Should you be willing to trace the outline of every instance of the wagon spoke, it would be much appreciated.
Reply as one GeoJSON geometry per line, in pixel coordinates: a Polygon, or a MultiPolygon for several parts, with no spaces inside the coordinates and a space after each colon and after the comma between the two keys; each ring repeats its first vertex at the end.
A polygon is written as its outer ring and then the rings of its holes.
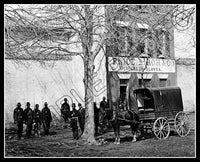
{"type": "Polygon", "coordinates": [[[177,121],[176,124],[177,126],[181,126],[181,122],[179,121],[177,121]]]}
{"type": "Polygon", "coordinates": [[[168,131],[168,125],[167,125],[162,128],[166,131],[168,131]]]}
{"type": "Polygon", "coordinates": [[[161,119],[160,121],[159,119],[160,122],[161,127],[163,124],[163,120],[161,119]]]}
{"type": "Polygon", "coordinates": [[[188,128],[185,124],[184,124],[182,128],[183,130],[184,135],[186,135],[189,129],[188,128]]]}
{"type": "Polygon", "coordinates": [[[161,133],[163,137],[164,139],[165,137],[164,132],[162,130],[161,133]]]}
{"type": "Polygon", "coordinates": [[[163,132],[164,138],[167,134],[167,131],[165,130],[163,130],[163,132]]]}
{"type": "Polygon", "coordinates": [[[160,136],[159,135],[161,131],[159,129],[156,133],[155,131],[156,136],[160,136]]]}
{"type": "Polygon", "coordinates": [[[160,140],[161,138],[161,131],[160,131],[157,133],[157,136],[160,140]]]}
{"type": "Polygon", "coordinates": [[[164,121],[166,122],[162,125],[165,127],[169,126],[168,125],[167,121],[164,121]]]}
{"type": "Polygon", "coordinates": [[[182,126],[181,129],[181,135],[184,135],[183,128],[182,126]]]}
{"type": "Polygon", "coordinates": [[[187,131],[183,126],[182,128],[182,134],[185,135],[186,135],[187,131]]]}
{"type": "Polygon", "coordinates": [[[159,131],[160,139],[162,138],[161,135],[162,131],[159,131]]]}
{"type": "Polygon", "coordinates": [[[157,132],[161,130],[159,128],[155,128],[154,131],[157,132]]]}
{"type": "Polygon", "coordinates": [[[163,130],[164,135],[165,134],[164,138],[167,138],[170,132],[169,125],[166,125],[163,130]]]}
{"type": "Polygon", "coordinates": [[[182,127],[181,124],[177,129],[177,131],[180,131],[182,127]]]}

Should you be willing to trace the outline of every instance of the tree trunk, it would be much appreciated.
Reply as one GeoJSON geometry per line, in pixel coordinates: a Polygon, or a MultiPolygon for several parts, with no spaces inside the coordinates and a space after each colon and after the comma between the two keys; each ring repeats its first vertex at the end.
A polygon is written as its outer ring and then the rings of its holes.
{"type": "Polygon", "coordinates": [[[94,136],[95,132],[94,117],[94,105],[93,100],[94,102],[93,91],[93,74],[94,70],[93,59],[89,59],[89,61],[86,61],[84,65],[85,65],[84,70],[85,77],[84,81],[85,89],[85,128],[83,133],[81,137],[81,138],[86,140],[86,144],[93,144],[97,145],[98,144],[94,136]]]}
{"type": "Polygon", "coordinates": [[[92,52],[91,52],[93,41],[93,27],[92,25],[93,21],[93,17],[91,13],[90,12],[90,5],[84,5],[85,17],[85,25],[83,28],[82,47],[84,54],[84,76],[85,96],[85,126],[84,131],[81,137],[81,138],[86,140],[86,144],[93,144],[97,145],[98,143],[95,139],[94,134],[95,134],[94,115],[94,104],[93,84],[94,64],[94,56],[92,52]]]}

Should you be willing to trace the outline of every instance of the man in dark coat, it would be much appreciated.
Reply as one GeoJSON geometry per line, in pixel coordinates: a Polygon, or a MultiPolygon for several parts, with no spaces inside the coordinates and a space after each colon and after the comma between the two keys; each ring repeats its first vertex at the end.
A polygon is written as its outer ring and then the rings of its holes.
{"type": "Polygon", "coordinates": [[[50,123],[52,122],[52,118],[50,110],[48,107],[48,105],[46,101],[44,104],[44,108],[42,110],[42,121],[45,134],[45,135],[49,135],[50,123]]]}
{"type": "Polygon", "coordinates": [[[105,124],[107,122],[103,121],[105,113],[106,108],[108,107],[108,102],[107,104],[106,99],[104,96],[103,99],[100,103],[100,122],[101,124],[105,124]]]}
{"type": "Polygon", "coordinates": [[[17,124],[17,133],[18,139],[21,139],[23,130],[23,122],[24,118],[23,109],[21,107],[21,103],[18,103],[16,108],[14,110],[13,116],[14,120],[14,124],[17,124]]]}
{"type": "Polygon", "coordinates": [[[71,120],[70,125],[72,129],[73,134],[73,138],[76,139],[80,138],[79,137],[78,130],[78,124],[79,112],[80,111],[76,110],[76,106],[75,103],[72,103],[72,111],[70,113],[71,120]]]}
{"type": "Polygon", "coordinates": [[[81,103],[78,104],[79,110],[79,123],[82,134],[84,130],[85,120],[85,108],[82,107],[81,103]]]}
{"type": "Polygon", "coordinates": [[[42,122],[42,114],[40,110],[39,109],[39,104],[37,104],[36,103],[35,108],[33,111],[33,116],[34,130],[34,135],[38,134],[36,135],[40,136],[40,129],[42,122]]]}
{"type": "Polygon", "coordinates": [[[106,101],[106,97],[103,97],[103,99],[100,103],[100,109],[103,109],[105,112],[105,110],[108,106],[107,102],[106,101]]]}
{"type": "Polygon", "coordinates": [[[30,107],[30,102],[27,102],[26,105],[26,107],[24,111],[24,119],[26,126],[26,136],[29,137],[31,136],[32,129],[33,119],[33,112],[31,108],[30,107]]]}
{"type": "Polygon", "coordinates": [[[64,128],[66,125],[67,121],[69,121],[68,118],[69,118],[70,110],[70,106],[69,106],[67,98],[64,98],[64,102],[61,106],[61,116],[63,117],[65,124],[64,128]]]}

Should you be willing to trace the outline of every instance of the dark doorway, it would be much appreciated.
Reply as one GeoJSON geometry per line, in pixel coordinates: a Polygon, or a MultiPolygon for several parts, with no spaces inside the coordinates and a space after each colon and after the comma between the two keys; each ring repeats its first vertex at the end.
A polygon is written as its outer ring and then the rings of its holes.
{"type": "Polygon", "coordinates": [[[125,100],[126,96],[126,86],[120,86],[120,98],[123,102],[125,100]]]}
{"type": "Polygon", "coordinates": [[[129,80],[130,79],[120,79],[120,98],[124,103],[126,96],[126,90],[127,84],[129,80]]]}

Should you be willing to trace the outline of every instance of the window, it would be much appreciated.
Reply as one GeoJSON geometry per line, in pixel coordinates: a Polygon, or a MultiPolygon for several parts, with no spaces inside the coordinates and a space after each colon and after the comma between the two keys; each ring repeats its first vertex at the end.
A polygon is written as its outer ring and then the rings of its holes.
{"type": "Polygon", "coordinates": [[[125,56],[129,55],[130,52],[133,44],[132,38],[133,34],[131,30],[131,29],[126,26],[117,26],[115,33],[115,40],[114,47],[115,51],[114,51],[116,55],[125,56]]]}
{"type": "Polygon", "coordinates": [[[120,79],[120,85],[122,85],[126,86],[129,80],[130,79],[120,79]]]}
{"type": "Polygon", "coordinates": [[[160,87],[166,87],[167,83],[167,79],[160,79],[159,84],[160,87]]]}
{"type": "MultiPolygon", "coordinates": [[[[150,83],[152,83],[150,81],[152,80],[150,79],[143,79],[143,83],[144,87],[150,87],[150,83]]],[[[142,88],[142,79],[139,79],[139,84],[142,88]]]]}
{"type": "Polygon", "coordinates": [[[146,54],[151,57],[165,56],[169,56],[169,51],[170,47],[169,46],[170,40],[169,42],[170,37],[170,33],[163,28],[165,27],[158,26],[156,30],[155,28],[154,31],[149,30],[149,26],[148,24],[136,23],[137,28],[132,28],[129,26],[129,22],[120,21],[116,21],[113,38],[110,38],[113,40],[111,44],[114,56],[134,56],[138,57],[142,54],[146,54]]]}
{"type": "Polygon", "coordinates": [[[170,56],[169,55],[170,45],[170,39],[169,41],[170,37],[169,39],[170,34],[168,30],[167,32],[163,27],[158,27],[155,31],[156,35],[155,33],[156,41],[156,51],[155,51],[157,55],[157,56],[162,55],[166,57],[170,56]]]}
{"type": "MultiPolygon", "coordinates": [[[[169,31],[165,31],[165,55],[170,57],[170,35],[169,31]]],[[[172,38],[171,37],[171,39],[172,39],[172,38]]]]}
{"type": "Polygon", "coordinates": [[[137,55],[143,54],[143,53],[148,55],[151,57],[157,57],[161,55],[165,56],[169,56],[169,35],[170,37],[169,31],[167,31],[162,27],[159,26],[158,28],[153,31],[150,31],[147,24],[139,24],[138,22],[138,25],[139,29],[135,29],[136,33],[135,38],[136,36],[136,47],[137,55]],[[137,43],[138,42],[140,43],[137,43]]]}
{"type": "Polygon", "coordinates": [[[147,43],[147,39],[144,37],[146,37],[147,29],[142,28],[136,29],[135,30],[136,36],[135,34],[136,41],[135,39],[136,43],[136,50],[138,55],[139,55],[146,52],[145,50],[146,50],[147,43]]]}

